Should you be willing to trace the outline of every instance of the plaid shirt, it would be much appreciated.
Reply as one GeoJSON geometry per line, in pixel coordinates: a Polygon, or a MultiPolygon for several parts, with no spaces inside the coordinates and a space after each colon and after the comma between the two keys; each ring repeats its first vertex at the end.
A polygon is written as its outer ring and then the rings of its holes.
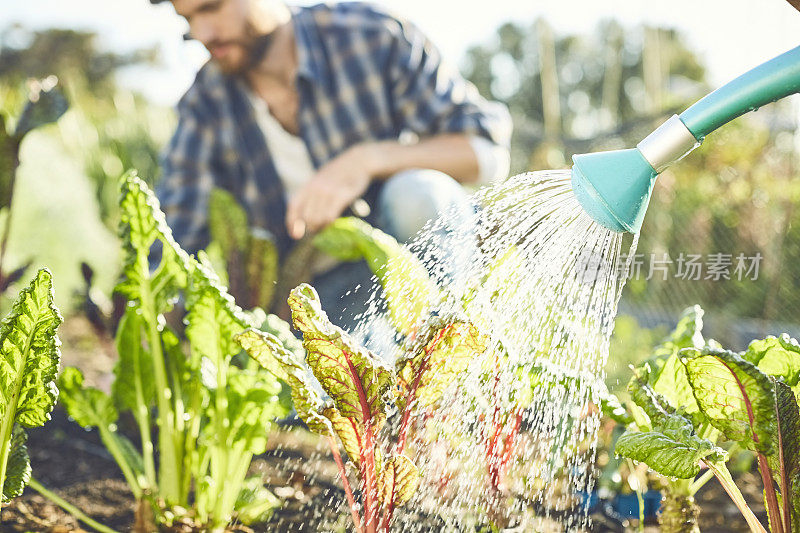
{"type": "MultiPolygon", "coordinates": [[[[300,102],[297,117],[300,135],[308,148],[314,167],[318,168],[354,144],[368,141],[396,139],[407,130],[422,138],[441,133],[462,133],[481,136],[499,145],[508,146],[511,128],[510,117],[504,106],[484,100],[473,86],[443,64],[436,48],[413,24],[394,18],[373,5],[357,3],[291,8],[299,63],[296,82],[300,102]]],[[[225,75],[210,61],[198,73],[196,80],[178,104],[179,125],[165,152],[157,194],[176,240],[191,254],[208,245],[208,197],[215,186],[231,191],[247,211],[250,225],[270,231],[283,254],[293,245],[285,226],[286,198],[242,78],[225,75]]]]}

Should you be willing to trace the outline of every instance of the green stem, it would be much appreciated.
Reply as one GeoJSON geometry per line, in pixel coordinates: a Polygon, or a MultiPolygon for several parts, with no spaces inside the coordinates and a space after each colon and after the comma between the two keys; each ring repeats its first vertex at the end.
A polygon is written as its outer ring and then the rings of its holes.
{"type": "MultiPolygon", "coordinates": [[[[181,378],[178,371],[175,366],[172,353],[165,354],[172,386],[175,417],[176,464],[185,467],[185,457],[190,449],[185,447],[186,440],[184,437],[186,430],[185,413],[185,409],[181,378]]],[[[183,505],[188,506],[189,502],[190,481],[185,483],[185,475],[183,471],[179,477],[179,502],[183,505]]]]}
{"type": "Polygon", "coordinates": [[[696,494],[698,490],[708,482],[715,475],[714,470],[708,469],[702,475],[691,483],[688,490],[690,496],[696,494]]]}
{"type": "MultiPolygon", "coordinates": [[[[180,477],[176,471],[178,464],[177,459],[175,434],[173,430],[175,426],[175,418],[171,403],[172,397],[172,392],[168,382],[160,336],[157,327],[157,314],[150,288],[144,283],[140,290],[143,315],[146,325],[153,364],[158,410],[157,422],[159,430],[159,445],[161,457],[159,467],[159,496],[163,497],[168,505],[175,505],[179,500],[180,490],[179,486],[180,477]]],[[[143,254],[140,258],[140,270],[145,276],[149,275],[149,268],[146,258],[143,254]]]]}
{"type": "Polygon", "coordinates": [[[79,509],[43,486],[35,479],[32,476],[29,481],[29,486],[36,491],[60,507],[78,520],[84,523],[95,530],[104,533],[118,533],[118,532],[97,522],[88,516],[79,509]]]}
{"type": "MultiPolygon", "coordinates": [[[[142,448],[144,469],[148,484],[151,489],[157,487],[157,480],[155,468],[153,442],[150,427],[150,413],[147,403],[144,398],[141,369],[141,358],[143,350],[141,345],[134,347],[135,352],[134,361],[134,385],[136,397],[136,407],[134,414],[139,430],[142,448]]],[[[139,332],[136,338],[140,339],[139,332]]]]}
{"type": "Polygon", "coordinates": [[[142,496],[143,492],[141,484],[131,465],[128,462],[117,441],[118,436],[105,425],[99,425],[98,428],[100,434],[101,440],[120,468],[136,500],[139,500],[142,496]]]}
{"type": "MultiPolygon", "coordinates": [[[[636,483],[636,487],[634,490],[637,498],[638,508],[638,521],[639,519],[638,529],[640,532],[644,532],[644,500],[643,496],[642,487],[640,486],[638,477],[637,475],[636,483]]],[[[636,471],[636,467],[631,459],[626,459],[630,473],[635,475],[636,471]]]]}
{"type": "Polygon", "coordinates": [[[706,464],[710,470],[714,471],[714,474],[717,478],[734,503],[743,515],[748,525],[753,533],[767,533],[765,528],[761,524],[747,504],[743,496],[734,482],[730,473],[724,463],[715,463],[707,462],[706,464]]]}

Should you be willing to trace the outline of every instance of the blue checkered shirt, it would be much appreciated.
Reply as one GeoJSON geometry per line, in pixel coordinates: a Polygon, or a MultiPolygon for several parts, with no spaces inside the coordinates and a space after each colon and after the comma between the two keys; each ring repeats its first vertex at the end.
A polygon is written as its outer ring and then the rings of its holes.
{"type": "MultiPolygon", "coordinates": [[[[299,63],[296,82],[300,102],[297,117],[299,131],[316,169],[356,143],[397,138],[407,130],[422,138],[441,133],[461,133],[480,136],[507,147],[512,126],[505,106],[484,100],[473,86],[441,62],[437,49],[414,25],[396,18],[370,4],[346,3],[291,8],[299,63]]],[[[247,211],[250,225],[270,231],[283,254],[293,245],[285,226],[286,201],[283,185],[276,171],[242,78],[225,75],[210,61],[198,72],[196,80],[178,104],[179,124],[165,152],[157,194],[176,240],[191,254],[208,245],[208,197],[215,186],[231,191],[247,211]]]]}

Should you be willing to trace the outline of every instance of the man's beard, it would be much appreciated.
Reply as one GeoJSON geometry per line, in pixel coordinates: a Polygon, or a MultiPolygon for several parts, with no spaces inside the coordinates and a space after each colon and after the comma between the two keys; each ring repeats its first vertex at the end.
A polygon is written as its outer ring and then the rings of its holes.
{"type": "Polygon", "coordinates": [[[230,64],[217,59],[217,63],[226,74],[233,75],[241,75],[257,66],[263,59],[274,42],[275,31],[265,34],[256,35],[254,30],[252,34],[243,39],[230,43],[236,45],[243,50],[243,55],[242,60],[234,64],[230,64]]]}

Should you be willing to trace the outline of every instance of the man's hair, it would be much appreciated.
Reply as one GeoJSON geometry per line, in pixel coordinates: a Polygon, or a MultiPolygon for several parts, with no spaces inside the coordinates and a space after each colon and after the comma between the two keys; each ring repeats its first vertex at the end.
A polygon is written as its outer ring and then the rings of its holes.
{"type": "Polygon", "coordinates": [[[163,3],[170,0],[150,0],[150,3],[153,4],[158,4],[163,3]]]}

